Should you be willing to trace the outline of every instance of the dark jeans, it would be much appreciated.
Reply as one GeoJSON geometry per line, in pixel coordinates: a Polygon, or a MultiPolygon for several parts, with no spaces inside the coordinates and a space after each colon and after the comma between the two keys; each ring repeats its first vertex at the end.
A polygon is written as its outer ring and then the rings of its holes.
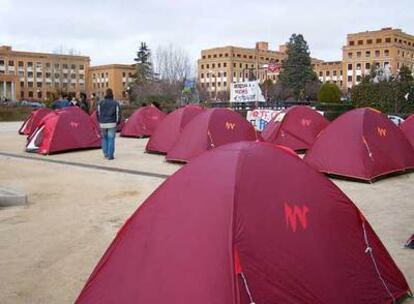
{"type": "Polygon", "coordinates": [[[115,128],[101,128],[102,144],[102,149],[105,157],[109,159],[113,159],[114,158],[115,146],[116,126],[115,128]]]}

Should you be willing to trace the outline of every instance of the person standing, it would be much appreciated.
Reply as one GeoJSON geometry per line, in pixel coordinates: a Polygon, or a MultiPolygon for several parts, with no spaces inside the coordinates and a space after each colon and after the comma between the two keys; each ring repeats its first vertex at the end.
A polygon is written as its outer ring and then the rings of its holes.
{"type": "Polygon", "coordinates": [[[108,88],[105,95],[104,99],[99,102],[97,106],[97,112],[96,110],[97,119],[99,123],[101,131],[102,143],[102,148],[105,158],[109,160],[114,160],[115,145],[116,127],[120,123],[121,119],[121,115],[120,106],[118,102],[114,100],[113,93],[112,89],[108,88]]]}

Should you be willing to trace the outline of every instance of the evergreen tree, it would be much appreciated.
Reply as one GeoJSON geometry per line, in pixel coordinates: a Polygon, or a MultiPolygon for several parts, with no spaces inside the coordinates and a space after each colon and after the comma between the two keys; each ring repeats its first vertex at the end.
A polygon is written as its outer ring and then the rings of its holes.
{"type": "Polygon", "coordinates": [[[153,80],[153,69],[151,61],[151,52],[149,48],[147,46],[145,42],[141,42],[140,48],[139,49],[137,53],[137,57],[133,59],[136,63],[136,68],[135,79],[137,84],[139,84],[147,82],[151,80],[153,80]]]}
{"type": "Polygon", "coordinates": [[[298,99],[304,97],[304,91],[307,83],[318,78],[312,68],[310,54],[308,45],[301,34],[292,34],[288,43],[287,44],[287,58],[282,63],[282,70],[279,76],[279,80],[284,87],[291,89],[295,98],[298,99]]]}

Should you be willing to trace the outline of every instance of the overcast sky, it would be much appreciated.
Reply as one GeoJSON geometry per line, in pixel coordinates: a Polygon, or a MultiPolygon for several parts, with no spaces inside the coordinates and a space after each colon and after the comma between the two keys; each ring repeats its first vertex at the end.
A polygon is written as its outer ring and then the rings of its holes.
{"type": "Polygon", "coordinates": [[[174,44],[186,50],[194,62],[199,56],[201,49],[227,45],[253,47],[256,41],[268,41],[272,50],[286,42],[292,33],[302,33],[309,44],[312,56],[324,60],[341,60],[341,48],[345,41],[347,33],[391,27],[401,28],[408,33],[414,34],[414,0],[364,0],[328,1],[320,0],[306,1],[302,0],[290,1],[286,0],[192,1],[186,0],[160,1],[120,0],[116,1],[94,0],[38,0],[34,1],[18,0],[0,0],[0,45],[10,45],[17,50],[52,52],[57,50],[74,48],[82,54],[90,56],[92,65],[112,63],[132,63],[140,41],[145,41],[154,50],[160,45],[174,44]]]}

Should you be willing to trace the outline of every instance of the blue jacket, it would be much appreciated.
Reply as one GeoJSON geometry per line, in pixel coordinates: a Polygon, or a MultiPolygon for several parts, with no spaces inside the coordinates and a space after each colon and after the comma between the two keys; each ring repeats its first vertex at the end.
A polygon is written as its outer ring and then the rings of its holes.
{"type": "Polygon", "coordinates": [[[115,125],[120,123],[121,119],[121,112],[120,107],[118,102],[112,99],[105,98],[98,103],[97,110],[96,112],[98,121],[101,124],[109,124],[114,123],[115,125]]]}

